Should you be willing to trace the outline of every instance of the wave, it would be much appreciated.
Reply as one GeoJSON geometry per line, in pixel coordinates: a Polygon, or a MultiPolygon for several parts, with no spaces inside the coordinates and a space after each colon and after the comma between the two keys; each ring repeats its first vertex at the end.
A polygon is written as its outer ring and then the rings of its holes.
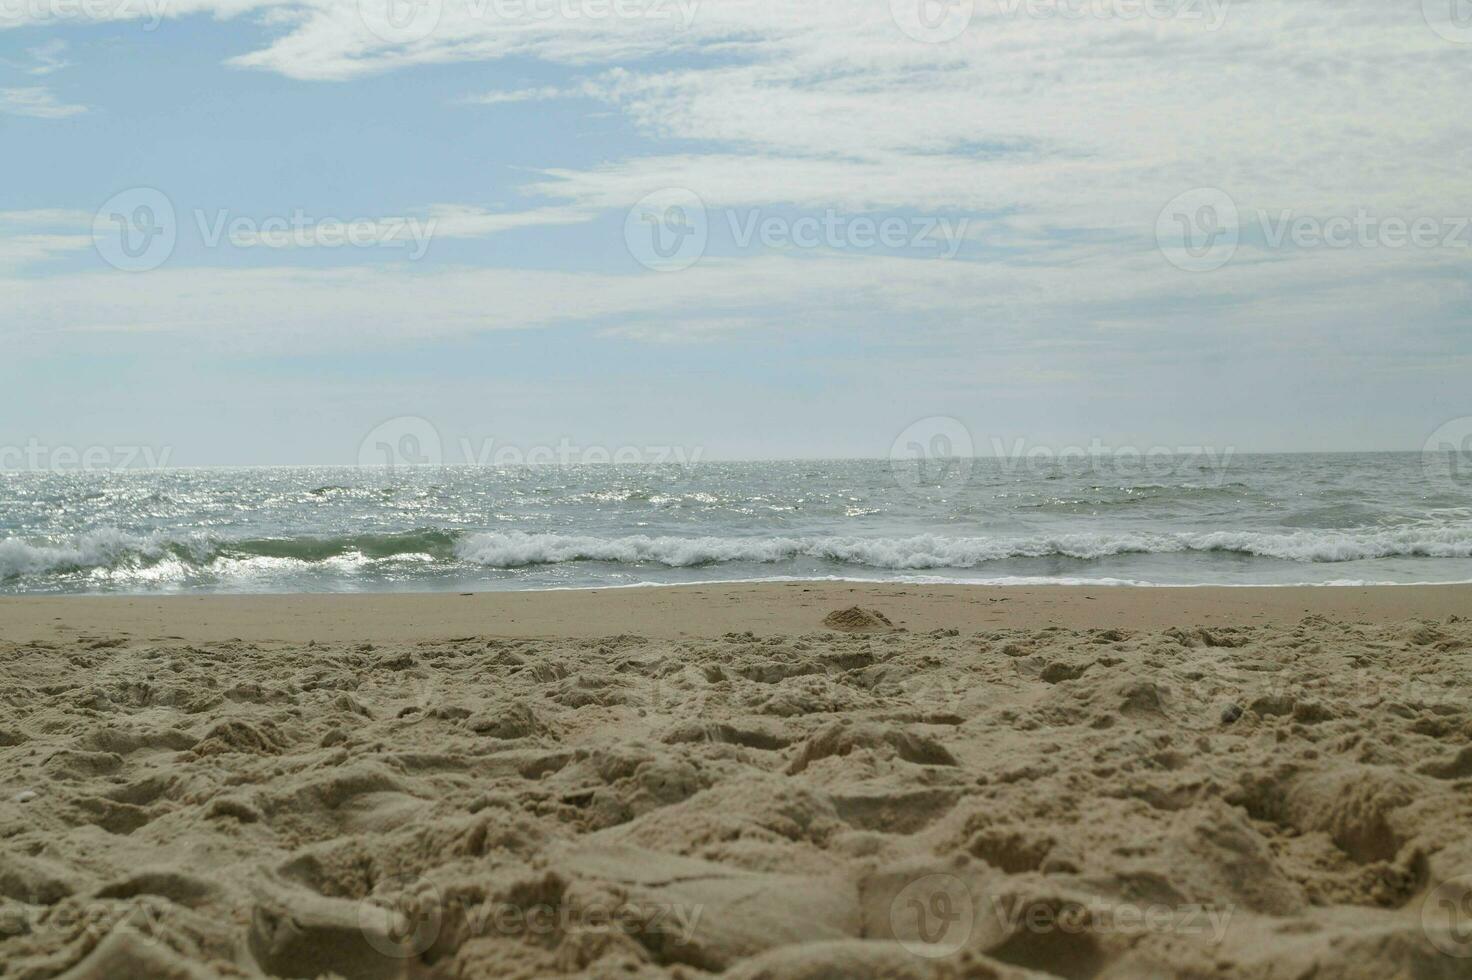
{"type": "Polygon", "coordinates": [[[1126,554],[1223,553],[1308,563],[1333,563],[1399,557],[1472,558],[1472,525],[1345,531],[1082,534],[1023,537],[950,537],[928,534],[903,537],[785,536],[601,536],[514,532],[465,532],[428,528],[399,532],[330,536],[224,539],[203,535],[138,535],[107,527],[65,540],[0,539],[0,581],[35,576],[145,569],[168,561],[188,570],[206,571],[251,559],[285,560],[309,566],[345,558],[376,562],[411,559],[505,569],[579,562],[595,562],[680,568],[737,563],[771,565],[807,559],[847,566],[889,570],[970,569],[1009,559],[1070,559],[1088,562],[1126,554]]]}
{"type": "Polygon", "coordinates": [[[654,537],[639,535],[613,538],[517,532],[470,534],[455,549],[459,558],[489,567],[510,568],[581,561],[593,561],[685,567],[736,562],[767,564],[806,558],[892,570],[968,568],[1010,558],[1065,558],[1095,560],[1117,555],[1194,552],[1226,552],[1303,562],[1340,562],[1400,556],[1411,557],[1472,558],[1472,527],[1436,529],[1421,528],[1367,533],[1271,532],[1147,533],[1124,535],[1072,535],[1025,538],[946,537],[927,535],[898,538],[807,537],[654,537]]]}
{"type": "Polygon", "coordinates": [[[60,542],[7,538],[0,541],[0,581],[37,575],[148,568],[167,561],[202,570],[221,562],[255,558],[282,559],[314,564],[351,555],[379,561],[418,554],[452,561],[458,532],[428,529],[392,533],[318,537],[222,539],[205,535],[170,537],[160,534],[138,535],[107,527],[60,542]]]}
{"type": "Polygon", "coordinates": [[[47,573],[75,571],[99,567],[111,567],[130,559],[155,560],[163,554],[155,538],[131,535],[116,529],[107,528],[81,535],[68,542],[56,544],[34,543],[16,538],[0,539],[0,580],[47,573]]]}

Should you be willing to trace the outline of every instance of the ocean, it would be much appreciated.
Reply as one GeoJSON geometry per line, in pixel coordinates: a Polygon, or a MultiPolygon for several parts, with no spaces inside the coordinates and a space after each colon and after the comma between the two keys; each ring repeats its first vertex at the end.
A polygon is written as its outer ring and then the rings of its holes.
{"type": "Polygon", "coordinates": [[[1472,477],[1458,456],[1378,453],[998,459],[802,461],[491,467],[325,467],[0,473],[0,593],[267,593],[591,588],[748,580],[853,580],[921,583],[1235,585],[1447,583],[1472,581],[1472,477]]]}

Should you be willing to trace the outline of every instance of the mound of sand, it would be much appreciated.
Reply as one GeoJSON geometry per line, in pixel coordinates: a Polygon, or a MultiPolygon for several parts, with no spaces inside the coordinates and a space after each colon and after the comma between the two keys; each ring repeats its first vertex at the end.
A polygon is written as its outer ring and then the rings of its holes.
{"type": "Polygon", "coordinates": [[[832,630],[843,632],[874,632],[892,630],[894,626],[885,615],[877,610],[866,610],[858,606],[853,606],[845,609],[832,611],[823,619],[823,624],[832,630]]]}

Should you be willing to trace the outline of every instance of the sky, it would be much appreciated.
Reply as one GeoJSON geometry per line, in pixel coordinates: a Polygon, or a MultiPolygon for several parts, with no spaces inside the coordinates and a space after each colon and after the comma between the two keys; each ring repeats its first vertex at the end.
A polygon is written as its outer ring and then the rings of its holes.
{"type": "Polygon", "coordinates": [[[1472,0],[276,0],[0,0],[0,447],[152,447],[177,465],[354,463],[385,433],[431,434],[451,463],[469,446],[679,447],[707,458],[884,457],[911,432],[964,432],[983,454],[995,445],[1232,448],[1237,451],[1419,449],[1438,427],[1472,413],[1472,12],[1472,0]]]}

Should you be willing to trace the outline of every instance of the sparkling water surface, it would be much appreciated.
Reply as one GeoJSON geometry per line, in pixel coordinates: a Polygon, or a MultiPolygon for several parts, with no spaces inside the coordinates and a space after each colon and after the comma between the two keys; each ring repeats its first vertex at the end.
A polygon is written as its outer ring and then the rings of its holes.
{"type": "Polygon", "coordinates": [[[1277,585],[1472,581],[1472,476],[1449,460],[1408,454],[1236,455],[1228,459],[836,461],[380,469],[347,467],[169,470],[86,473],[0,473],[0,593],[429,591],[598,587],[764,579],[843,579],[922,582],[1277,585]]]}

